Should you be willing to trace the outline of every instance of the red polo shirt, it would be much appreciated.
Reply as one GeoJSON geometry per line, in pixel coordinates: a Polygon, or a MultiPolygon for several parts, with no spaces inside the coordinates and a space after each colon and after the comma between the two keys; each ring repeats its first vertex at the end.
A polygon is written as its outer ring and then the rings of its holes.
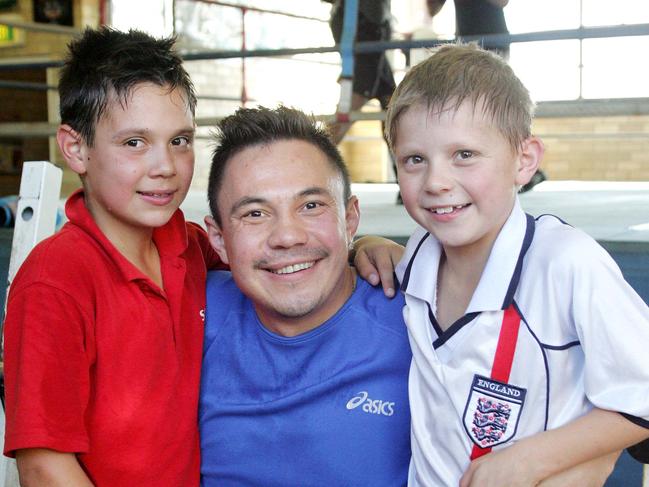
{"type": "Polygon", "coordinates": [[[42,447],[64,452],[76,452],[80,462],[96,486],[154,486],[185,487],[199,485],[199,452],[197,409],[203,336],[206,267],[217,267],[218,258],[209,245],[205,232],[196,225],[185,222],[181,212],[177,211],[166,225],[155,230],[154,239],[160,255],[164,291],[121,255],[97,227],[85,206],[82,192],[77,192],[67,201],[66,212],[70,221],[55,235],[36,246],[17,274],[10,290],[5,328],[6,432],[5,453],[12,455],[19,449],[42,447]]]}

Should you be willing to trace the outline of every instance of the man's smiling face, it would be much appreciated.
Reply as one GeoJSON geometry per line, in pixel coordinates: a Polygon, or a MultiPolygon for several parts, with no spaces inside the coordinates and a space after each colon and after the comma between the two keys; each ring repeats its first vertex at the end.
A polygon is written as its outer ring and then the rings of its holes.
{"type": "Polygon", "coordinates": [[[290,139],[252,146],[234,154],[228,162],[218,196],[221,225],[208,221],[210,240],[225,262],[230,264],[233,276],[240,290],[252,300],[260,320],[268,328],[283,335],[297,335],[317,326],[333,315],[349,297],[353,288],[354,276],[348,264],[348,250],[359,221],[358,204],[355,196],[344,202],[343,180],[318,147],[306,141],[290,139]]]}

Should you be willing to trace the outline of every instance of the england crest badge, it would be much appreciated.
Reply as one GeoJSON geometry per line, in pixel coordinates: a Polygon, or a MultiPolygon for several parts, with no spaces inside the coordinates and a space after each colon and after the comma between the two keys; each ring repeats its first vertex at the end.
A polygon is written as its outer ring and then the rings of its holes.
{"type": "Polygon", "coordinates": [[[526,393],[525,389],[501,382],[475,374],[464,412],[463,422],[466,431],[474,443],[481,448],[490,448],[507,442],[515,436],[526,393]]]}

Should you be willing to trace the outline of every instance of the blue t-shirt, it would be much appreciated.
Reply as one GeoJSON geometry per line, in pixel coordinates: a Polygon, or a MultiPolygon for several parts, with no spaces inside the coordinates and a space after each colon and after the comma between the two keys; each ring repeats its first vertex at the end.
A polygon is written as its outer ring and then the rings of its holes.
{"type": "Polygon", "coordinates": [[[317,328],[301,335],[289,338],[272,333],[261,324],[250,301],[238,290],[229,272],[210,272],[207,286],[206,330],[199,416],[202,457],[202,486],[374,486],[405,486],[410,455],[410,417],[407,385],[411,354],[402,313],[404,303],[401,295],[391,300],[359,278],[352,296],[334,316],[317,328]]]}

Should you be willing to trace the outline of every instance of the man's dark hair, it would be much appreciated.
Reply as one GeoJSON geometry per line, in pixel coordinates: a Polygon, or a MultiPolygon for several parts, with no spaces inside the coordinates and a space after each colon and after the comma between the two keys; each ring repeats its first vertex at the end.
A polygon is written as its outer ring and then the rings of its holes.
{"type": "Polygon", "coordinates": [[[226,167],[230,159],[246,148],[282,140],[301,140],[312,144],[323,152],[333,168],[341,177],[344,189],[343,199],[346,203],[351,195],[350,180],[349,173],[340,153],[325,129],[320,127],[314,118],[299,110],[282,106],[272,109],[261,107],[255,108],[240,108],[233,114],[223,119],[217,124],[215,137],[218,144],[213,154],[208,186],[208,195],[210,210],[217,224],[222,225],[218,207],[218,196],[221,188],[226,167]]]}
{"type": "Polygon", "coordinates": [[[182,59],[173,49],[175,38],[156,39],[145,33],[135,30],[124,32],[105,27],[97,29],[86,29],[81,36],[72,41],[68,47],[68,54],[59,80],[60,110],[61,122],[69,125],[80,134],[89,146],[93,146],[96,125],[104,114],[110,102],[116,99],[125,107],[135,85],[147,82],[162,87],[168,87],[169,91],[179,88],[184,93],[188,107],[194,117],[196,102],[196,98],[193,85],[188,74],[182,65],[182,59]]]}

